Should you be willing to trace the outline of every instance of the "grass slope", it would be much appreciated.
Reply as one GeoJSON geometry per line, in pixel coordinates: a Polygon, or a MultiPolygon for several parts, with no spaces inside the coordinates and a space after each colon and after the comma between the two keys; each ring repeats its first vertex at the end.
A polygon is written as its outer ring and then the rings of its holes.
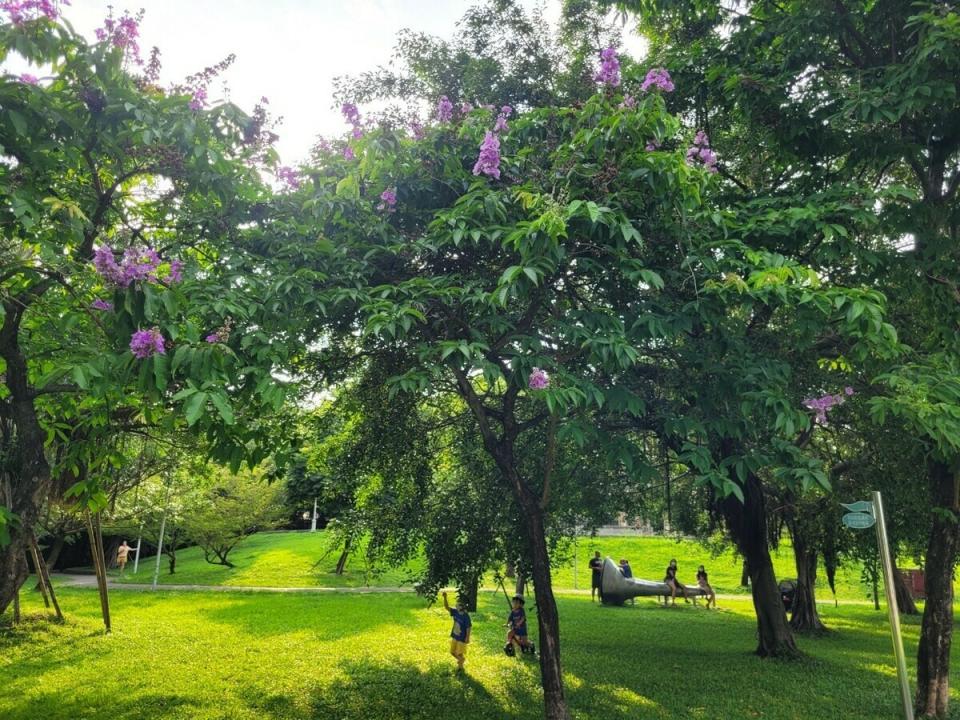
{"type": "MultiPolygon", "coordinates": [[[[411,595],[272,595],[233,593],[112,593],[113,635],[103,635],[96,592],[63,589],[60,597],[69,619],[63,627],[46,621],[36,593],[24,594],[28,622],[14,629],[0,625],[0,716],[6,720],[142,720],[366,719],[399,720],[541,718],[537,663],[503,656],[504,601],[489,591],[482,594],[465,676],[457,676],[447,652],[449,621],[443,610],[411,595]]],[[[664,719],[877,720],[900,718],[885,615],[862,605],[824,608],[825,620],[837,631],[823,638],[800,640],[808,658],[794,663],[760,660],[752,655],[755,627],[748,600],[729,601],[717,612],[687,607],[662,609],[645,599],[633,607],[611,608],[594,605],[583,595],[560,596],[565,674],[570,705],[577,720],[664,719]]],[[[905,628],[908,656],[914,657],[918,626],[908,618],[905,628]]]]}
{"type": "MultiPolygon", "coordinates": [[[[189,548],[179,551],[176,574],[168,575],[166,559],[161,564],[160,583],[211,585],[272,587],[316,587],[399,586],[409,579],[411,569],[418,567],[419,561],[412,562],[407,567],[388,571],[377,577],[368,576],[360,556],[352,556],[344,576],[337,576],[332,571],[337,559],[336,553],[331,553],[314,569],[314,564],[327,550],[327,540],[323,532],[271,532],[254,535],[235,550],[230,559],[237,565],[233,569],[206,563],[200,548],[189,548]]],[[[706,564],[714,588],[720,593],[740,593],[740,562],[730,550],[715,558],[700,544],[692,541],[658,537],[619,536],[615,537],[580,538],[576,545],[577,564],[576,587],[582,589],[590,588],[589,560],[595,549],[618,560],[623,556],[629,559],[635,576],[652,580],[662,580],[665,567],[671,558],[678,559],[681,581],[694,583],[697,564],[706,564]]],[[[860,568],[851,566],[839,569],[837,580],[838,597],[842,599],[865,599],[867,590],[860,582],[860,568]]],[[[553,578],[558,588],[574,588],[573,552],[570,548],[558,556],[553,578]]],[[[790,545],[785,545],[773,555],[778,578],[796,577],[790,545]]],[[[144,583],[152,580],[153,558],[144,558],[137,575],[132,574],[130,564],[123,578],[124,582],[144,583]]],[[[820,600],[832,599],[821,568],[820,577],[820,600]]]]}

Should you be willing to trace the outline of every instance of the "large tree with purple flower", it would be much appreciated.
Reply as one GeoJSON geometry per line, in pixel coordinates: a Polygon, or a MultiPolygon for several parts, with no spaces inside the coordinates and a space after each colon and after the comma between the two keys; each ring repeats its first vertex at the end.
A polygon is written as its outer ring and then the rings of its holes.
{"type": "Polygon", "coordinates": [[[269,276],[250,267],[238,225],[255,226],[255,207],[270,195],[257,170],[273,161],[262,113],[249,116],[229,104],[203,111],[196,92],[217,72],[213,67],[173,90],[157,87],[156,62],[140,64],[136,17],[110,18],[92,45],[57,20],[57,4],[25,1],[0,4],[0,60],[14,51],[39,67],[40,78],[0,77],[0,377],[0,613],[7,607],[28,573],[24,553],[43,505],[66,497],[95,512],[103,502],[102,479],[121,458],[116,445],[124,435],[189,427],[202,434],[216,456],[233,464],[262,458],[270,452],[269,411],[282,403],[285,393],[271,374],[288,354],[283,340],[262,333],[271,322],[269,276]]]}
{"type": "MultiPolygon", "coordinates": [[[[762,342],[788,343],[799,358],[828,331],[846,337],[854,355],[886,342],[884,333],[847,310],[855,302],[879,314],[882,297],[824,282],[798,261],[745,245],[729,234],[723,215],[704,206],[716,158],[699,154],[709,144],[706,136],[681,127],[664,105],[670,75],[661,69],[644,92],[641,77],[615,70],[616,53],[604,52],[598,90],[579,107],[549,106],[514,114],[498,135],[493,127],[506,111],[483,107],[408,135],[406,128],[383,123],[352,143],[354,161],[331,150],[317,153],[315,167],[304,171],[313,181],[276,207],[296,247],[323,247],[310,294],[318,311],[304,329],[324,345],[316,370],[347,366],[358,372],[376,361],[394,363],[387,387],[427,398],[454,396],[446,407],[465,409],[497,475],[492,479],[518,507],[537,600],[541,670],[547,718],[568,718],[560,661],[560,623],[551,585],[548,529],[566,494],[575,492],[570,464],[558,462],[560,453],[575,447],[610,465],[611,492],[655,471],[660,459],[646,453],[644,438],[659,437],[731,506],[742,503],[761,467],[798,483],[817,482],[823,473],[796,442],[811,422],[792,383],[792,365],[767,357],[762,342]],[[778,329],[751,338],[751,317],[758,313],[775,313],[778,329]],[[389,211],[380,198],[392,192],[389,211]]],[[[767,648],[791,639],[779,605],[758,607],[759,626],[767,648]]],[[[770,556],[753,557],[759,583],[777,597],[770,556]]]]}

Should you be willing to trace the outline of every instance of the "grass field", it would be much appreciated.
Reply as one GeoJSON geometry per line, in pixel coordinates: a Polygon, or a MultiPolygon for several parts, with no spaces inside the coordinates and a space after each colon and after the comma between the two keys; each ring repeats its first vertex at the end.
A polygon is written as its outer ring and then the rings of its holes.
{"type": "MultiPolygon", "coordinates": [[[[406,568],[390,570],[375,578],[368,575],[359,556],[352,557],[343,576],[337,576],[332,571],[337,559],[335,552],[313,567],[328,547],[323,532],[272,532],[253,535],[230,556],[236,567],[232,569],[206,563],[199,548],[187,548],[178,553],[177,572],[170,576],[163,560],[160,583],[271,587],[316,587],[399,586],[410,579],[410,570],[418,567],[416,560],[406,568]]],[[[714,559],[700,543],[672,538],[623,536],[616,537],[580,538],[576,544],[578,588],[590,588],[588,561],[595,549],[614,558],[628,557],[636,577],[657,580],[663,579],[665,567],[671,558],[678,559],[681,581],[694,583],[697,564],[706,564],[714,588],[720,593],[741,593],[739,561],[730,550],[714,559]]],[[[846,567],[837,572],[837,594],[840,599],[865,599],[868,591],[860,582],[860,567],[846,567]]],[[[558,588],[574,588],[573,548],[561,553],[553,577],[558,588]]],[[[795,577],[794,561],[789,545],[783,545],[774,557],[778,578],[795,577]]],[[[133,575],[129,564],[123,582],[151,582],[153,568],[152,557],[141,562],[139,574],[133,575]]],[[[822,569],[820,575],[820,600],[832,599],[822,569]]]]}
{"type": "MultiPolygon", "coordinates": [[[[95,591],[63,588],[59,595],[69,620],[62,626],[45,621],[36,593],[24,593],[28,621],[15,629],[0,624],[0,718],[7,720],[219,720],[290,719],[467,720],[541,717],[537,665],[527,658],[508,658],[501,652],[505,603],[492,592],[482,592],[465,676],[457,676],[447,653],[449,621],[442,609],[411,595],[345,595],[112,592],[113,635],[103,635],[95,591]]],[[[752,655],[755,625],[748,600],[727,600],[717,612],[686,606],[664,610],[645,598],[633,607],[611,608],[594,605],[583,594],[559,597],[568,700],[578,720],[662,719],[877,720],[900,718],[885,614],[862,604],[824,607],[824,619],[835,631],[824,638],[800,640],[807,659],[791,663],[760,660],[752,655]]],[[[918,629],[916,621],[907,619],[904,632],[912,667],[918,629]]]]}

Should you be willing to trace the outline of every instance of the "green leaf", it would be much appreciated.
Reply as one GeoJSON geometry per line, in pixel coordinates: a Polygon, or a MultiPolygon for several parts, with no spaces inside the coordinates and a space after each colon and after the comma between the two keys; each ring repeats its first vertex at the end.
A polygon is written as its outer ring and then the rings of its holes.
{"type": "Polygon", "coordinates": [[[218,411],[221,417],[227,425],[233,425],[235,422],[235,417],[228,399],[222,393],[212,393],[210,396],[211,401],[218,411]]]}
{"type": "Polygon", "coordinates": [[[22,136],[26,136],[28,127],[27,122],[23,115],[16,110],[8,109],[6,112],[12,123],[17,134],[22,136]]]}
{"type": "Polygon", "coordinates": [[[207,398],[207,393],[203,392],[197,392],[188,399],[184,405],[184,409],[185,417],[189,426],[193,426],[203,414],[205,410],[207,398]]]}

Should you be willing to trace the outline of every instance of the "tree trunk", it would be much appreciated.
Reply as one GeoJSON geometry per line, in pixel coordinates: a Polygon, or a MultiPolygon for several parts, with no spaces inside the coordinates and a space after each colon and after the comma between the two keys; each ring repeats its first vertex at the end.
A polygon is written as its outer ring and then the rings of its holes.
{"type": "Polygon", "coordinates": [[[758,646],[756,652],[760,657],[796,657],[798,652],[782,602],[767,542],[767,522],[764,493],[760,479],[750,473],[743,488],[744,502],[731,495],[720,501],[720,508],[732,537],[748,567],[758,627],[758,646]]]}
{"type": "Polygon", "coordinates": [[[750,580],[749,569],[747,565],[745,558],[743,562],[741,575],[740,586],[746,588],[750,586],[750,580]]]}
{"type": "Polygon", "coordinates": [[[54,608],[57,620],[63,622],[64,618],[55,593],[49,574],[47,565],[35,536],[31,536],[31,542],[34,552],[34,557],[39,579],[45,593],[48,593],[51,602],[54,608]]]}
{"type": "Polygon", "coordinates": [[[54,542],[50,547],[46,561],[48,568],[56,570],[56,565],[63,548],[65,545],[66,536],[62,534],[58,534],[54,542]]]}
{"type": "Polygon", "coordinates": [[[8,304],[0,334],[0,356],[6,362],[5,383],[9,392],[8,405],[8,417],[13,425],[11,463],[19,469],[16,474],[9,476],[0,488],[0,502],[19,517],[19,521],[10,525],[10,543],[0,549],[0,615],[11,604],[27,577],[26,555],[30,547],[30,535],[39,518],[40,509],[51,491],[51,476],[45,453],[45,434],[39,423],[34,405],[34,396],[29,385],[27,365],[18,345],[17,336],[22,307],[8,304]]]}
{"type": "Polygon", "coordinates": [[[794,631],[820,633],[827,630],[820,618],[817,610],[815,592],[818,553],[811,546],[799,522],[790,523],[797,574],[797,586],[791,609],[791,626],[794,631]]]}
{"type": "Polygon", "coordinates": [[[87,511],[87,525],[93,559],[94,568],[97,576],[99,594],[104,625],[107,633],[111,633],[111,626],[105,562],[103,557],[102,538],[100,534],[99,522],[95,522],[92,515],[87,511]]]}
{"type": "Polygon", "coordinates": [[[348,536],[345,542],[343,549],[336,565],[335,572],[336,575],[343,575],[345,571],[345,567],[351,550],[351,537],[348,536]]]}
{"type": "Polygon", "coordinates": [[[477,612],[477,603],[479,588],[479,577],[473,576],[459,588],[458,599],[466,604],[466,610],[469,612],[477,612]]]}
{"type": "Polygon", "coordinates": [[[912,594],[907,584],[904,576],[896,566],[896,556],[894,555],[892,559],[894,566],[894,586],[898,608],[901,614],[908,615],[919,615],[919,612],[914,601],[912,594]]]}
{"type": "Polygon", "coordinates": [[[546,720],[569,720],[570,716],[565,700],[560,658],[560,632],[558,611],[552,588],[552,580],[542,512],[538,507],[527,511],[525,523],[532,554],[532,574],[536,599],[539,633],[540,663],[545,705],[546,720]]]}
{"type": "Polygon", "coordinates": [[[920,717],[947,718],[949,698],[949,672],[953,625],[953,572],[960,546],[960,523],[956,520],[960,508],[960,475],[942,462],[932,462],[929,472],[934,510],[934,517],[926,555],[925,577],[926,581],[926,601],[923,616],[917,661],[917,684],[916,711],[920,717]]]}
{"type": "Polygon", "coordinates": [[[166,552],[169,560],[169,574],[175,574],[176,558],[176,551],[166,552]]]}

